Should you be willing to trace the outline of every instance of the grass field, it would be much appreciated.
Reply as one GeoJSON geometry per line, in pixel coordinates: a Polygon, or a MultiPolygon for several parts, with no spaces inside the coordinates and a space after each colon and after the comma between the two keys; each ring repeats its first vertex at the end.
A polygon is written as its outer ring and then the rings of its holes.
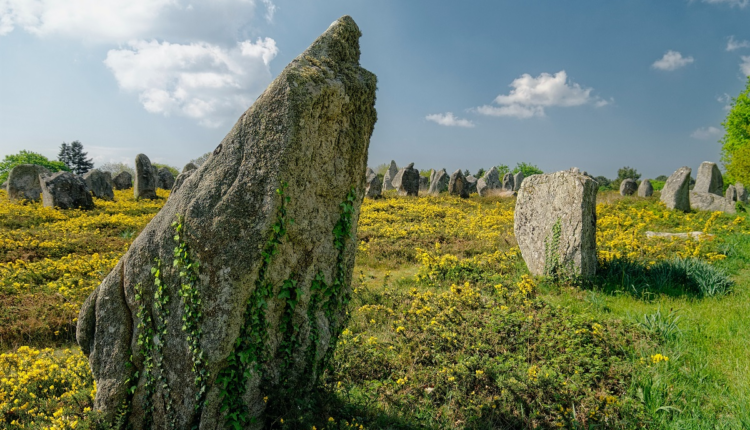
{"type": "MultiPolygon", "coordinates": [[[[599,261],[598,277],[588,280],[530,278],[513,236],[513,201],[475,197],[463,201],[450,196],[365,200],[360,218],[351,319],[335,351],[331,367],[312,396],[293,405],[269,398],[266,425],[276,428],[599,428],[750,429],[750,240],[747,216],[700,212],[686,214],[666,210],[656,199],[622,198],[614,192],[599,194],[597,238],[599,261]],[[646,238],[647,230],[665,232],[700,231],[709,234],[701,240],[646,238]]],[[[116,192],[116,202],[97,201],[96,211],[52,211],[37,204],[13,205],[0,193],[0,428],[91,428],[100,426],[91,405],[95,388],[86,361],[73,342],[77,309],[164,202],[165,191],[156,202],[135,202],[130,191],[116,192]]]]}

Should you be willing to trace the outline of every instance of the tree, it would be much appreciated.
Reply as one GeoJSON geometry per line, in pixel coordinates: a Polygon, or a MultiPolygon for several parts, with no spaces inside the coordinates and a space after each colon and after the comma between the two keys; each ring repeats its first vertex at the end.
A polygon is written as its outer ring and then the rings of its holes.
{"type": "Polygon", "coordinates": [[[528,177],[535,174],[543,174],[544,172],[535,165],[529,163],[523,162],[519,162],[516,166],[511,172],[515,174],[519,172],[523,172],[524,178],[528,177]]]}
{"type": "Polygon", "coordinates": [[[656,177],[655,180],[658,181],[666,182],[668,178],[668,176],[664,175],[660,175],[656,177]]]}
{"type": "Polygon", "coordinates": [[[722,124],[725,130],[725,134],[719,141],[722,146],[722,160],[727,172],[727,183],[738,181],[745,183],[750,183],[750,170],[746,169],[750,162],[750,151],[744,149],[749,146],[750,142],[750,76],[748,76],[746,87],[738,96],[732,100],[731,108],[725,120],[722,124]]]}
{"type": "Polygon", "coordinates": [[[632,179],[635,181],[639,180],[641,176],[636,169],[625,166],[625,167],[618,169],[618,174],[617,179],[621,182],[626,179],[632,179]]]}
{"type": "Polygon", "coordinates": [[[112,177],[116,176],[122,172],[127,172],[133,177],[135,177],[135,169],[124,163],[120,162],[118,163],[106,163],[100,166],[98,169],[104,172],[109,172],[112,176],[112,177]]]}
{"type": "Polygon", "coordinates": [[[485,173],[485,169],[484,168],[480,168],[475,176],[478,179],[483,177],[485,173]]]}
{"type": "Polygon", "coordinates": [[[610,189],[611,181],[607,178],[603,176],[598,176],[594,178],[595,180],[599,185],[599,190],[603,190],[602,191],[610,189]]]}
{"type": "Polygon", "coordinates": [[[33,164],[42,166],[48,169],[52,172],[63,171],[71,171],[63,162],[57,161],[51,161],[41,154],[30,151],[22,150],[18,154],[6,155],[4,159],[0,164],[0,184],[6,181],[9,174],[13,167],[23,164],[33,164]]]}
{"type": "Polygon", "coordinates": [[[208,152],[195,159],[190,160],[192,163],[199,167],[201,165],[209,158],[212,153],[213,152],[208,152]]]}
{"type": "Polygon", "coordinates": [[[470,172],[468,169],[465,169],[463,173],[464,177],[467,177],[472,174],[470,172]]]}
{"type": "Polygon", "coordinates": [[[503,177],[505,174],[510,172],[510,168],[507,165],[501,164],[497,166],[496,166],[500,178],[504,178],[503,177]]]}
{"type": "Polygon", "coordinates": [[[79,141],[75,140],[69,145],[64,142],[61,145],[60,152],[58,156],[58,160],[66,164],[70,170],[79,175],[84,174],[94,167],[92,160],[86,158],[87,153],[83,151],[83,146],[79,141]]]}
{"type": "Polygon", "coordinates": [[[164,167],[166,167],[172,174],[175,178],[180,174],[179,170],[175,167],[165,164],[156,163],[152,163],[153,168],[154,167],[158,170],[164,167]]]}

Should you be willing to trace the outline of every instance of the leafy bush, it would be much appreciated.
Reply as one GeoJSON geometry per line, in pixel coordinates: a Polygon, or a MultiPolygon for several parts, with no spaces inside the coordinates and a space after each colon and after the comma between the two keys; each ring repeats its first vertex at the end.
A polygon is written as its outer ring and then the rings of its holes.
{"type": "Polygon", "coordinates": [[[543,174],[544,172],[535,165],[529,163],[523,162],[519,162],[516,166],[511,172],[515,174],[519,172],[523,172],[525,178],[535,174],[543,174]]]}
{"type": "Polygon", "coordinates": [[[180,174],[180,171],[175,167],[166,164],[156,163],[152,163],[152,166],[156,167],[158,169],[162,169],[160,168],[166,167],[175,178],[180,174]]]}
{"type": "Polygon", "coordinates": [[[658,180],[650,180],[651,184],[654,190],[662,190],[664,186],[666,181],[658,180]]]}
{"type": "Polygon", "coordinates": [[[738,181],[745,183],[750,183],[750,138],[750,76],[748,76],[745,89],[735,98],[733,98],[731,109],[722,125],[725,130],[725,134],[719,141],[722,145],[722,158],[727,170],[728,179],[727,183],[738,181]]]}
{"type": "Polygon", "coordinates": [[[52,172],[63,171],[70,171],[70,170],[65,163],[58,161],[51,161],[41,154],[26,150],[22,150],[17,154],[6,155],[2,162],[0,162],[0,184],[6,181],[10,172],[15,166],[23,164],[31,164],[43,166],[52,172]]]}

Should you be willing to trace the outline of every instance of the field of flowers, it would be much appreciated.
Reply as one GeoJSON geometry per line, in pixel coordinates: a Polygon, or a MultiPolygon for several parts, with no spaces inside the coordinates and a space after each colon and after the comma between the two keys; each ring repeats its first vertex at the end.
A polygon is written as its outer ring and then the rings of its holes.
{"type": "MultiPolygon", "coordinates": [[[[750,398],[750,344],[737,334],[750,331],[747,277],[750,260],[750,222],[744,212],[734,216],[705,212],[683,213],[668,211],[655,199],[609,197],[599,204],[597,237],[601,276],[593,280],[556,282],[529,277],[513,235],[513,199],[438,197],[365,199],[360,217],[351,318],[314,400],[291,410],[269,400],[268,425],[277,428],[696,428],[715,421],[730,429],[750,425],[750,414],[740,406],[750,398]],[[704,239],[646,238],[646,231],[705,233],[704,239]],[[732,388],[720,387],[732,379],[732,388]]],[[[95,390],[86,359],[73,344],[78,308],[167,199],[168,193],[159,190],[159,201],[134,201],[131,191],[116,192],[115,202],[98,201],[95,211],[53,211],[38,204],[13,204],[0,192],[0,428],[94,428],[97,420],[91,409],[95,390]]]]}

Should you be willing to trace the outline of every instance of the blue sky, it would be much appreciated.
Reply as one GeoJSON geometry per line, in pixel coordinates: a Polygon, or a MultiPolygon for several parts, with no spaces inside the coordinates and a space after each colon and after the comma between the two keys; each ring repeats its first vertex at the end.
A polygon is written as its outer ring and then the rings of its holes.
{"type": "Polygon", "coordinates": [[[277,0],[0,0],[0,157],[27,148],[55,159],[60,143],[79,139],[97,164],[113,161],[132,164],[136,153],[144,152],[154,161],[180,166],[215,147],[240,115],[280,71],[338,17],[351,14],[363,32],[361,64],[379,77],[376,107],[379,117],[370,145],[369,165],[374,166],[395,159],[400,166],[414,161],[417,168],[476,169],[525,161],[551,172],[577,166],[593,174],[614,177],[619,166],[636,167],[646,178],[669,173],[686,164],[695,170],[703,160],[719,161],[719,140],[729,98],[743,90],[750,66],[750,0],[634,0],[630,1],[558,0],[443,2],[420,0],[339,1],[277,0]]]}

